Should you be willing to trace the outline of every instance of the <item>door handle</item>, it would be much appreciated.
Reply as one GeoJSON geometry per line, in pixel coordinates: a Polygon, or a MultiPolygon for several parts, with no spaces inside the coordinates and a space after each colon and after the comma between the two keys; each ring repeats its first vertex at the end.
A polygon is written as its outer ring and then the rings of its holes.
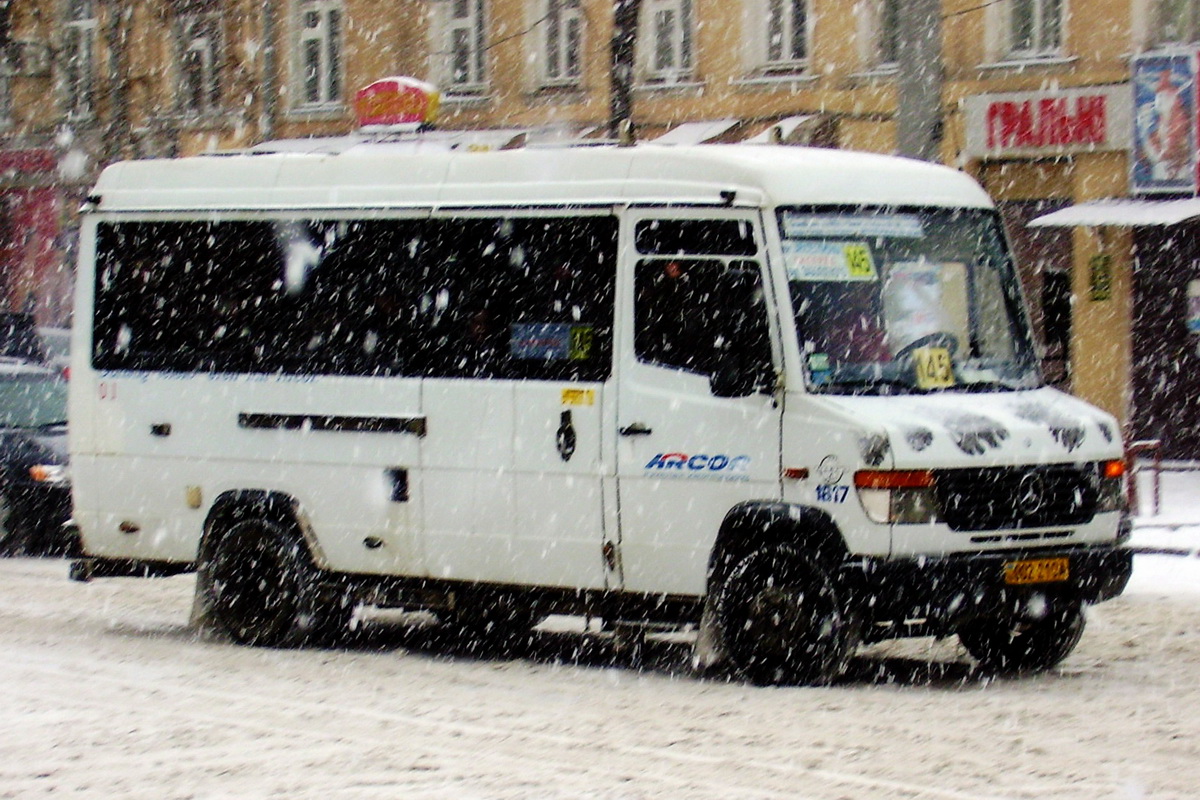
{"type": "Polygon", "coordinates": [[[652,429],[648,427],[642,422],[636,422],[619,429],[620,436],[638,436],[649,435],[652,433],[652,429]]]}

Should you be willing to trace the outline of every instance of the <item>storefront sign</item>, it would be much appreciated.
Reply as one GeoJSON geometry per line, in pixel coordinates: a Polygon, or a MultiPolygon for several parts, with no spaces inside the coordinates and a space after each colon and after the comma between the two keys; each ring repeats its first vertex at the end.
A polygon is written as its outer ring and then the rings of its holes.
{"type": "Polygon", "coordinates": [[[360,127],[414,128],[433,121],[437,112],[440,96],[436,88],[430,84],[408,77],[390,77],[378,80],[355,92],[354,106],[360,127]]]}
{"type": "Polygon", "coordinates": [[[1196,99],[1197,56],[1193,53],[1138,57],[1133,64],[1134,142],[1131,163],[1131,187],[1133,192],[1141,194],[1195,192],[1197,185],[1196,143],[1197,108],[1196,99]]]}
{"type": "Polygon", "coordinates": [[[1041,92],[1026,92],[978,95],[966,99],[966,154],[981,157],[1056,155],[1079,152],[1123,150],[1130,148],[1131,103],[1128,86],[1104,86],[1041,92]]]}
{"type": "Polygon", "coordinates": [[[1111,255],[1106,254],[1093,255],[1089,263],[1090,289],[1089,296],[1091,301],[1106,301],[1111,299],[1112,293],[1112,260],[1111,255]]]}

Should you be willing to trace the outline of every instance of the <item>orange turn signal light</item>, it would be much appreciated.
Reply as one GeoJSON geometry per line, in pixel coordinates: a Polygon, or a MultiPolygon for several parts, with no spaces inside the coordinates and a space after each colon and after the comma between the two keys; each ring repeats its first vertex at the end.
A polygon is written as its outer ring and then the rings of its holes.
{"type": "Polygon", "coordinates": [[[1126,472],[1126,466],[1124,460],[1116,459],[1102,462],[1101,469],[1103,477],[1113,479],[1122,477],[1126,472]]]}
{"type": "Polygon", "coordinates": [[[926,488],[932,486],[934,479],[933,472],[928,470],[889,471],[885,470],[860,470],[855,473],[855,487],[862,489],[883,489],[926,488]]]}

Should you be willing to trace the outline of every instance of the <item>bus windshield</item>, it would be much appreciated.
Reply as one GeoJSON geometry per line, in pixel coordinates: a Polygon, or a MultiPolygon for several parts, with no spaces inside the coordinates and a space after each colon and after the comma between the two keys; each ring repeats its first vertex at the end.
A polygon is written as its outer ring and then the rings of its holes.
{"type": "Polygon", "coordinates": [[[972,209],[784,209],[778,212],[789,288],[810,391],[834,394],[878,394],[1033,389],[1042,384],[1015,272],[995,212],[972,209]]]}

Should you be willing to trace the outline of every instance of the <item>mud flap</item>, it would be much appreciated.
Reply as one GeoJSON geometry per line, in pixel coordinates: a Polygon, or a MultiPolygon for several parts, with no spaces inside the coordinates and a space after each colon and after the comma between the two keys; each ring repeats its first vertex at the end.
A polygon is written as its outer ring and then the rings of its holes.
{"type": "Polygon", "coordinates": [[[699,629],[692,651],[692,670],[699,675],[709,674],[719,670],[728,659],[724,648],[723,639],[712,593],[705,598],[699,629]]]}

